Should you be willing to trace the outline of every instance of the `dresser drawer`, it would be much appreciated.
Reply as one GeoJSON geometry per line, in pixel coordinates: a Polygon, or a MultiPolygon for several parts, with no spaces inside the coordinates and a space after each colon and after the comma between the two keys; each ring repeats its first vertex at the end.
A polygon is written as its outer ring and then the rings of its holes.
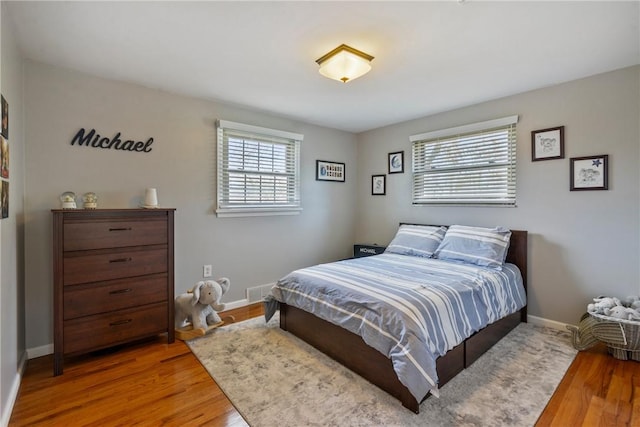
{"type": "Polygon", "coordinates": [[[146,245],[167,244],[167,227],[166,220],[160,219],[147,219],[141,220],[120,220],[86,221],[69,221],[64,223],[64,251],[71,251],[146,245]]]}
{"type": "Polygon", "coordinates": [[[158,302],[166,302],[168,298],[167,291],[167,274],[148,276],[106,282],[76,285],[66,287],[64,294],[64,319],[67,320],[83,316],[91,315],[158,302]]]}
{"type": "Polygon", "coordinates": [[[167,302],[148,305],[133,309],[128,309],[70,320],[64,322],[64,353],[68,354],[80,352],[91,351],[113,345],[167,331],[168,326],[167,309],[167,302]]]}
{"type": "Polygon", "coordinates": [[[64,254],[64,286],[85,283],[102,281],[167,272],[167,247],[156,248],[143,247],[127,249],[107,250],[83,253],[64,254]]]}

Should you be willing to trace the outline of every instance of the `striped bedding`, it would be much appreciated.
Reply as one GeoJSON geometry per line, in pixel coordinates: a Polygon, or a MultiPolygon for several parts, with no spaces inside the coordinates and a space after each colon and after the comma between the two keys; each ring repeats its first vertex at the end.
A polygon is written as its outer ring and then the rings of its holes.
{"type": "Polygon", "coordinates": [[[300,308],[361,336],[365,342],[391,359],[400,382],[408,388],[419,403],[428,391],[437,396],[436,359],[480,329],[518,310],[527,304],[520,271],[514,264],[505,264],[501,271],[475,265],[403,255],[385,253],[380,255],[319,265],[294,271],[280,280],[272,289],[272,299],[300,308]]]}

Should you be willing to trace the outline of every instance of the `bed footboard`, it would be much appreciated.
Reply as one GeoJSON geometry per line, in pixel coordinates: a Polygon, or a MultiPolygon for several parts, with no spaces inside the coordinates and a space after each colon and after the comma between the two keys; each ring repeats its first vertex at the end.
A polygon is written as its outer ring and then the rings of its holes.
{"type": "Polygon", "coordinates": [[[280,327],[303,340],[401,401],[402,405],[419,414],[419,404],[406,387],[400,383],[394,370],[391,361],[381,353],[369,346],[357,335],[349,331],[317,317],[303,310],[280,303],[280,327]]]}
{"type": "MultiPolygon", "coordinates": [[[[396,398],[407,408],[415,413],[419,413],[419,402],[398,379],[390,359],[365,343],[361,337],[349,331],[302,310],[280,302],[280,327],[303,340],[396,398]]],[[[481,330],[435,361],[439,380],[439,387],[441,387],[476,360],[485,352],[520,323],[522,313],[517,312],[481,330]]]]}

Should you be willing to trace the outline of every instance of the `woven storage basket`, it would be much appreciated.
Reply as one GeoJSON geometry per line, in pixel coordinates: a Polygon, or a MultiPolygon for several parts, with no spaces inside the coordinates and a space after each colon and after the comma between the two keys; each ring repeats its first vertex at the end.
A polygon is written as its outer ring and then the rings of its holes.
{"type": "MultiPolygon", "coordinates": [[[[610,354],[617,359],[624,360],[633,359],[631,360],[640,361],[640,321],[625,320],[594,313],[588,313],[592,320],[585,322],[595,338],[607,345],[610,354]]],[[[581,330],[583,324],[581,323],[581,330]]]]}

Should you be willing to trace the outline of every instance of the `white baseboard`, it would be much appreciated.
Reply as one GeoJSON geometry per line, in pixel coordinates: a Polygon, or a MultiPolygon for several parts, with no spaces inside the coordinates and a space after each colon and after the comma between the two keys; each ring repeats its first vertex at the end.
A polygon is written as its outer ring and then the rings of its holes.
{"type": "Polygon", "coordinates": [[[244,299],[235,301],[227,303],[225,303],[225,311],[242,307],[247,306],[251,304],[249,300],[250,299],[244,299]]]}
{"type": "Polygon", "coordinates": [[[564,323],[555,321],[535,316],[529,315],[527,317],[527,322],[537,326],[542,326],[551,328],[564,331],[567,331],[566,325],[568,324],[564,323]]]}
{"type": "Polygon", "coordinates": [[[23,377],[26,368],[27,358],[27,353],[25,352],[22,356],[18,364],[18,368],[15,376],[12,382],[10,391],[7,399],[6,406],[2,408],[2,416],[0,420],[0,425],[3,427],[7,427],[9,423],[11,417],[12,411],[16,401],[20,386],[22,377],[23,377]]]}
{"type": "Polygon", "coordinates": [[[27,358],[29,359],[33,359],[35,358],[52,354],[54,349],[53,344],[48,344],[46,345],[33,348],[27,349],[27,358]]]}

